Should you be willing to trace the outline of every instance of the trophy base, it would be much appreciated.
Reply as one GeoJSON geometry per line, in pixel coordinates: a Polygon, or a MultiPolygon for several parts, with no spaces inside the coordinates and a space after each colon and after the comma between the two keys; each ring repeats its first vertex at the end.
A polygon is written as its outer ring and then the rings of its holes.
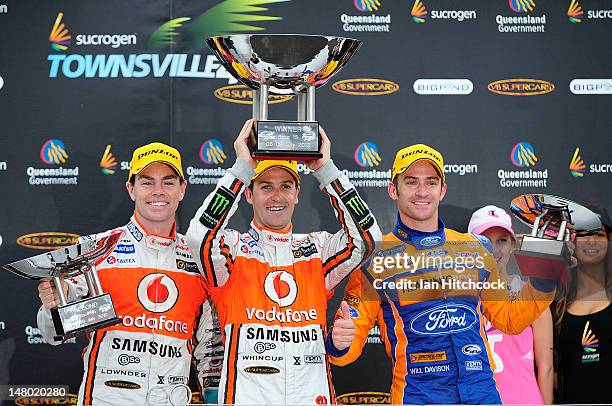
{"type": "Polygon", "coordinates": [[[295,151],[278,151],[256,150],[251,154],[254,159],[259,160],[284,160],[307,161],[319,159],[323,157],[322,153],[303,152],[295,151]]]}
{"type": "Polygon", "coordinates": [[[62,335],[58,335],[54,336],[54,341],[65,341],[70,338],[78,336],[82,334],[118,324],[122,323],[122,319],[117,317],[113,319],[108,320],[92,325],[78,329],[62,335]]]}
{"type": "Polygon", "coordinates": [[[276,160],[285,160],[308,161],[322,158],[322,154],[320,150],[319,126],[317,122],[305,122],[270,120],[261,120],[256,122],[255,137],[252,141],[252,155],[254,159],[261,160],[273,159],[276,160]]]}
{"type": "Polygon", "coordinates": [[[87,298],[77,302],[73,302],[50,310],[57,338],[63,339],[111,325],[119,324],[122,319],[117,317],[110,294],[106,293],[101,295],[87,298]]]}
{"type": "Polygon", "coordinates": [[[558,255],[522,250],[523,249],[512,252],[521,274],[527,276],[550,280],[560,281],[566,283],[569,277],[569,269],[567,263],[564,258],[558,255]]]}

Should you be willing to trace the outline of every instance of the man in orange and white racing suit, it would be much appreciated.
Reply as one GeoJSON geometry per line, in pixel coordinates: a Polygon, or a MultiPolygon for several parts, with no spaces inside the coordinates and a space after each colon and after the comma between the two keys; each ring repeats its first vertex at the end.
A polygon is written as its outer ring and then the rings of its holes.
{"type": "Polygon", "coordinates": [[[443,158],[439,152],[421,143],[400,150],[395,158],[388,192],[399,208],[397,222],[392,232],[383,237],[383,241],[363,269],[352,274],[346,289],[344,299],[350,306],[357,333],[348,353],[331,359],[335,365],[346,365],[359,357],[372,326],[378,320],[387,352],[393,364],[391,404],[500,404],[501,400],[495,384],[492,369],[493,364],[483,321],[484,316],[496,327],[508,334],[517,334],[534,321],[549,304],[554,294],[555,282],[532,277],[516,300],[509,300],[508,291],[497,272],[491,245],[486,237],[462,233],[446,228],[438,216],[438,206],[446,192],[443,158]]]}
{"type": "Polygon", "coordinates": [[[328,296],[335,287],[369,256],[376,240],[380,240],[380,231],[373,216],[348,179],[336,167],[330,159],[330,143],[321,129],[323,159],[307,162],[329,199],[342,229],[334,234],[322,231],[305,234],[293,234],[291,219],[298,198],[300,180],[295,161],[262,161],[257,163],[252,159],[246,143],[254,121],[248,120],[235,143],[237,161],[221,179],[191,221],[187,236],[192,251],[197,253],[196,259],[210,285],[211,297],[217,309],[224,334],[225,356],[219,391],[219,402],[225,404],[330,404],[335,402],[327,356],[328,352],[338,355],[345,353],[355,332],[346,307],[344,322],[351,324],[348,329],[335,322],[331,332],[326,332],[326,309],[328,296]],[[248,232],[242,233],[226,228],[243,192],[248,202],[253,205],[254,219],[248,232]]]}
{"type": "MultiPolygon", "coordinates": [[[[199,272],[185,238],[176,232],[175,212],[184,195],[186,185],[178,150],[160,143],[152,143],[135,150],[126,187],[135,204],[134,214],[126,225],[111,231],[81,238],[97,240],[115,231],[124,232],[113,252],[96,265],[103,290],[110,294],[118,317],[122,317],[122,323],[97,330],[89,335],[89,343],[83,353],[84,372],[78,398],[78,404],[142,405],[149,404],[185,404],[191,401],[187,387],[193,355],[197,361],[198,381],[204,393],[214,395],[221,371],[222,353],[220,329],[209,300],[204,279],[199,272]]],[[[39,295],[43,304],[38,313],[38,325],[46,342],[55,345],[62,343],[54,341],[55,331],[49,308],[59,305],[57,289],[50,281],[46,280],[39,283],[39,295]]],[[[88,288],[84,276],[80,275],[68,281],[62,288],[70,302],[88,295],[88,288]]]]}

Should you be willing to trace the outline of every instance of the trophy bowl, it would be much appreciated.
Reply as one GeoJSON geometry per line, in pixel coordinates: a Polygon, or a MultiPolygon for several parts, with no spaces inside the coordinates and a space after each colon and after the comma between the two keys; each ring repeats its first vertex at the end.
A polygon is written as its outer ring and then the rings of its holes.
{"type": "Polygon", "coordinates": [[[217,36],[206,39],[208,45],[228,72],[245,85],[253,89],[259,89],[262,84],[267,84],[271,93],[283,95],[290,95],[305,91],[309,86],[320,87],[340,71],[362,44],[360,40],[342,37],[330,36],[287,34],[242,34],[238,35],[217,36]]]}
{"type": "Polygon", "coordinates": [[[242,34],[240,35],[218,36],[206,39],[207,44],[228,72],[245,85],[253,90],[253,116],[256,120],[256,127],[249,146],[254,159],[278,159],[307,161],[321,158],[320,147],[319,126],[315,119],[315,89],[327,83],[349,60],[361,45],[361,41],[349,38],[330,36],[287,34],[254,35],[242,34]],[[297,121],[268,119],[268,93],[280,95],[297,95],[297,121]]]}

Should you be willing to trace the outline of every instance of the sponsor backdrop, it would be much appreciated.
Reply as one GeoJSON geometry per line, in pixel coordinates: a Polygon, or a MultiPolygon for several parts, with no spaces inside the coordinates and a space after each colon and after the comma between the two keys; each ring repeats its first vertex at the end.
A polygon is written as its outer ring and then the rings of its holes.
{"type": "MultiPolygon", "coordinates": [[[[612,6],[605,0],[501,0],[491,1],[415,0],[184,0],[75,2],[58,0],[44,2],[0,0],[0,29],[7,40],[0,48],[0,184],[2,191],[0,217],[0,263],[7,263],[75,242],[76,237],[125,224],[134,209],[124,187],[132,149],[145,143],[160,140],[181,149],[189,187],[178,216],[179,230],[185,233],[188,221],[216,181],[234,161],[233,139],[251,112],[250,91],[233,80],[204,45],[204,38],[218,33],[303,33],[348,36],[363,40],[363,46],[339,75],[317,93],[317,117],[331,138],[334,161],[356,184],[387,233],[396,219],[395,209],[385,191],[396,149],[423,141],[444,153],[449,188],[441,212],[448,226],[464,230],[472,210],[488,203],[508,207],[511,199],[524,192],[544,192],[612,206],[609,128],[612,123],[612,74],[609,45],[612,23],[612,6]]],[[[58,348],[45,345],[36,327],[37,284],[0,271],[0,384],[66,384],[76,394],[82,369],[80,354],[84,342],[81,337],[58,348]]],[[[377,327],[371,333],[362,359],[349,367],[332,369],[340,402],[380,402],[388,400],[389,366],[377,327]]],[[[304,165],[300,165],[303,177],[302,191],[294,226],[298,231],[336,230],[332,209],[304,165]]],[[[282,96],[271,96],[270,118],[293,118],[297,102],[282,96]]],[[[251,208],[244,200],[231,225],[244,229],[251,219],[251,208]]],[[[330,304],[330,311],[337,306],[339,293],[330,304]]]]}

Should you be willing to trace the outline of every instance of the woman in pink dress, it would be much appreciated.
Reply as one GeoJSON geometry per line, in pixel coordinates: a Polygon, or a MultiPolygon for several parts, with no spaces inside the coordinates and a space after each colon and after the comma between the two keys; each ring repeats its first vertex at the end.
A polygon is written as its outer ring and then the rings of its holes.
{"type": "MultiPolygon", "coordinates": [[[[504,334],[487,322],[487,336],[495,366],[494,375],[503,404],[551,404],[553,400],[553,333],[551,312],[548,308],[533,324],[518,335],[504,334]]],[[[506,268],[515,244],[515,238],[511,218],[503,209],[490,205],[474,211],[468,227],[468,232],[486,236],[491,241],[500,275],[504,276],[511,296],[519,292],[524,282],[519,274],[506,268]]]]}

